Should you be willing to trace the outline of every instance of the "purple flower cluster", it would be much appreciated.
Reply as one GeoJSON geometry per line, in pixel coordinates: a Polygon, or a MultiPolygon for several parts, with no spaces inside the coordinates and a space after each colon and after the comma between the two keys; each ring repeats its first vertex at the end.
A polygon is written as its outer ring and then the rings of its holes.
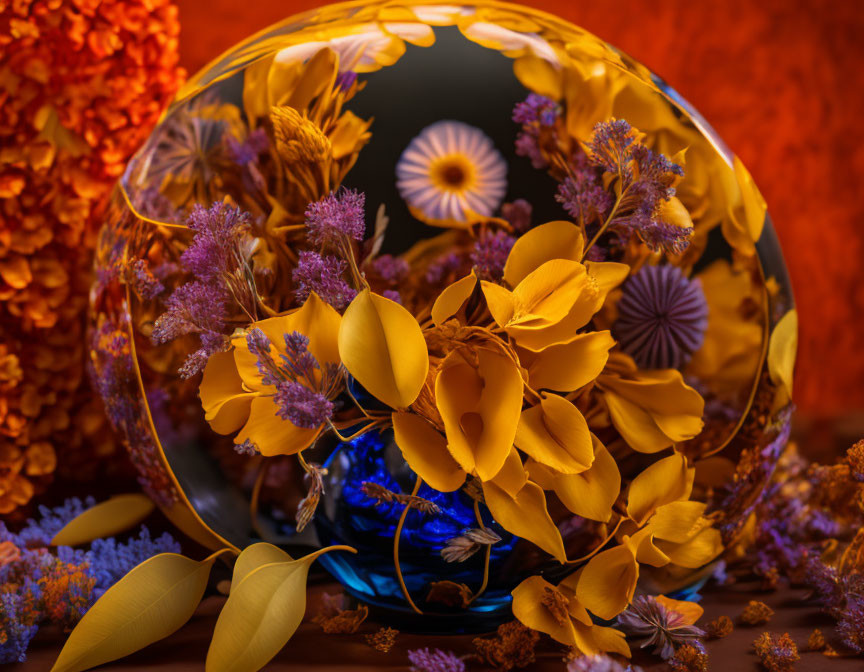
{"type": "Polygon", "coordinates": [[[384,281],[392,284],[396,284],[406,277],[410,271],[410,265],[404,259],[387,254],[379,256],[375,259],[372,265],[374,271],[384,281]]]}
{"type": "Polygon", "coordinates": [[[248,349],[257,359],[256,363],[264,384],[276,386],[274,401],[277,406],[277,415],[284,420],[288,420],[297,427],[312,429],[320,426],[332,417],[336,406],[325,393],[335,373],[328,367],[320,378],[316,378],[315,371],[321,371],[320,363],[308,349],[309,338],[297,331],[284,334],[285,352],[280,354],[280,362],[276,362],[271,354],[271,342],[261,329],[255,328],[248,332],[246,339],[248,349]]]}
{"type": "Polygon", "coordinates": [[[465,664],[456,654],[438,649],[430,650],[428,647],[423,649],[411,650],[408,651],[408,657],[411,664],[411,672],[462,672],[466,669],[465,664]]]}
{"type": "Polygon", "coordinates": [[[527,125],[538,124],[542,126],[554,126],[561,112],[559,105],[553,99],[534,93],[530,93],[525,100],[516,104],[513,111],[512,116],[513,121],[522,125],[527,125]]]}
{"type": "Polygon", "coordinates": [[[515,143],[516,154],[530,159],[533,167],[539,170],[547,167],[548,163],[541,149],[541,144],[544,133],[554,132],[554,127],[561,113],[560,108],[555,101],[547,97],[532,93],[523,102],[517,103],[514,108],[512,117],[514,122],[521,124],[522,129],[517,136],[515,143]]]}
{"type": "Polygon", "coordinates": [[[622,664],[605,654],[596,654],[592,655],[581,656],[569,662],[566,668],[567,672],[642,672],[642,668],[637,666],[627,665],[622,664]]]}
{"type": "MultiPolygon", "coordinates": [[[[594,166],[609,174],[617,175],[620,182],[617,187],[620,199],[613,205],[611,198],[602,208],[594,208],[601,213],[614,207],[609,228],[625,240],[635,234],[652,250],[681,254],[689,244],[691,230],[662,220],[661,205],[675,195],[674,185],[683,175],[683,169],[663,155],[654,152],[639,142],[636,131],[625,120],[613,120],[597,124],[588,145],[588,161],[594,166]]],[[[562,184],[558,199],[573,216],[575,212],[585,216],[586,205],[594,203],[599,196],[594,187],[599,183],[577,179],[562,184]]]]}
{"type": "Polygon", "coordinates": [[[624,351],[632,356],[640,368],[681,368],[701,345],[708,322],[708,306],[699,280],[689,280],[677,266],[645,266],[629,279],[624,287],[622,296],[617,305],[618,317],[613,326],[613,333],[624,351]]]}
{"type": "Polygon", "coordinates": [[[475,243],[474,248],[470,255],[471,261],[479,276],[484,280],[497,281],[501,279],[506,261],[516,239],[502,230],[493,232],[485,231],[475,243]]]}
{"type": "Polygon", "coordinates": [[[313,251],[300,251],[298,263],[292,273],[292,280],[296,286],[295,295],[298,302],[303,303],[312,292],[316,293],[321,299],[338,310],[344,309],[353,299],[357,293],[344,279],[344,275],[347,268],[347,262],[334,256],[325,256],[313,251]]]}
{"type": "Polygon", "coordinates": [[[130,263],[131,282],[133,290],[143,299],[148,300],[152,300],[164,291],[164,286],[152,272],[146,260],[142,259],[137,259],[130,263]]]}
{"type": "Polygon", "coordinates": [[[121,543],[112,538],[94,541],[88,551],[59,546],[51,552],[50,541],[65,524],[95,503],[91,497],[83,502],[74,498],[53,509],[41,506],[39,520],[30,519],[18,533],[12,533],[0,520],[0,543],[15,548],[15,555],[0,566],[0,664],[24,661],[29,643],[42,623],[52,622],[65,628],[71,628],[104,592],[135,566],[157,553],[180,551],[180,545],[167,533],[154,540],[143,526],[138,537],[121,543]]]}
{"type": "Polygon", "coordinates": [[[163,344],[181,336],[194,333],[200,336],[200,347],[188,356],[180,370],[180,375],[185,378],[191,377],[202,370],[211,354],[227,349],[229,342],[224,332],[227,328],[231,301],[237,300],[245,312],[254,314],[256,291],[248,285],[247,245],[250,216],[224,203],[215,203],[209,209],[196,205],[186,222],[194,234],[192,242],[181,256],[182,267],[196,279],[178,287],[166,302],[166,310],[155,322],[152,334],[153,343],[163,344]]]}
{"type": "Polygon", "coordinates": [[[601,177],[596,169],[586,166],[573,169],[573,176],[569,176],[559,185],[556,199],[570,216],[580,222],[588,223],[594,220],[603,220],[613,204],[613,200],[610,194],[604,189],[601,177]]]}
{"type": "Polygon", "coordinates": [[[226,135],[225,139],[227,146],[229,156],[235,163],[241,166],[245,166],[257,160],[260,155],[268,151],[269,147],[269,137],[264,129],[259,128],[251,131],[242,142],[230,135],[226,135]]]}
{"type": "Polygon", "coordinates": [[[504,203],[501,208],[501,215],[514,229],[517,233],[523,233],[531,227],[531,220],[533,208],[529,202],[523,199],[518,199],[510,203],[504,203]]]}
{"type": "Polygon", "coordinates": [[[425,275],[426,282],[433,285],[437,285],[462,267],[462,258],[457,254],[452,252],[440,256],[431,262],[427,268],[425,275]]]}
{"type": "Polygon", "coordinates": [[[305,211],[307,237],[310,242],[317,245],[338,247],[346,239],[361,241],[365,234],[365,194],[357,191],[343,188],[316,202],[310,203],[305,211]]]}

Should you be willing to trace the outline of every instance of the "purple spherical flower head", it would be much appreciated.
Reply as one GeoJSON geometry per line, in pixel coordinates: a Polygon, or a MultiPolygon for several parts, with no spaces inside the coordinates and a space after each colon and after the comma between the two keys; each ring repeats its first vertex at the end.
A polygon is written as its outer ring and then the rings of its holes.
{"type": "Polygon", "coordinates": [[[628,280],[624,287],[623,294],[617,305],[619,315],[613,327],[613,333],[624,351],[632,356],[637,365],[643,368],[680,368],[701,345],[708,322],[708,306],[699,280],[689,280],[678,267],[670,266],[646,266],[628,280]]]}

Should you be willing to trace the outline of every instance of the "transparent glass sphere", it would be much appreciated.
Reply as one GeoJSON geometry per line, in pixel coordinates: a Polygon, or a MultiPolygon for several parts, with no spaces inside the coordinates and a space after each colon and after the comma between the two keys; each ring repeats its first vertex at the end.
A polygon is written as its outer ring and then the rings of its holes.
{"type": "MultiPolygon", "coordinates": [[[[446,562],[440,554],[447,541],[475,524],[475,502],[467,493],[420,492],[443,512],[434,517],[414,510],[402,521],[401,578],[395,572],[393,535],[400,518],[398,504],[371,499],[362,488],[370,481],[407,495],[414,477],[387,430],[344,443],[330,434],[302,453],[307,463],[324,465],[323,492],[313,522],[298,533],[295,512],[310,488],[295,454],[269,457],[239,453],[233,437],[209,423],[202,408],[200,367],[191,356],[212,331],[218,339],[251,322],[298,307],[296,274],[307,207],[341,186],[366,194],[365,249],[389,256],[390,268],[362,268],[385,291],[398,293],[410,311],[465,272],[447,259],[470,227],[441,228],[441,221],[477,212],[513,228],[576,217],[561,206],[563,176],[533,153],[531,132],[514,119],[513,108],[531,94],[544,97],[575,152],[587,145],[596,124],[619,118],[638,130],[643,145],[682,164],[684,176],[674,191],[695,227],[687,248],[668,255],[667,261],[700,282],[709,313],[697,347],[673,365],[705,399],[704,430],[677,448],[697,465],[694,497],[707,502],[727,545],[734,542],[771,472],[788,433],[788,400],[782,377],[766,363],[774,327],[795,308],[780,249],[763,203],[744,168],[696,111],[661,79],[613,47],[574,25],[535,10],[496,2],[402,3],[372,1],[333,5],[289,18],[233,48],[189,80],[117,185],[96,250],[97,279],[91,294],[91,351],[93,378],[147,491],[177,526],[207,547],[242,546],[261,539],[289,547],[352,543],[361,553],[323,555],[324,563],[357,598],[407,616],[422,611],[425,629],[486,628],[507,616],[510,592],[523,577],[545,569],[551,577],[571,571],[495,525],[487,511],[476,514],[501,537],[486,560],[482,550],[464,562],[446,562]],[[194,234],[188,225],[194,209],[220,202],[236,205],[249,215],[249,269],[265,313],[232,315],[217,324],[177,326],[172,339],[154,338],[154,329],[181,287],[194,279],[184,255],[194,234]],[[462,584],[483,592],[467,607],[452,595],[429,599],[435,581],[462,584]],[[430,189],[470,181],[463,199],[429,201],[430,189]],[[435,165],[428,183],[417,184],[407,152],[435,165]],[[400,279],[406,265],[419,282],[400,279]]],[[[608,532],[603,525],[574,516],[551,495],[549,506],[571,559],[587,555],[608,532]]],[[[704,578],[706,571],[672,574],[658,570],[642,577],[644,590],[682,590],[704,578]]],[[[611,443],[624,483],[646,465],[646,456],[615,448],[611,443]]],[[[616,317],[614,307],[598,317],[614,327],[616,317]]],[[[547,123],[540,110],[534,129],[547,123]]],[[[621,254],[611,243],[605,255],[621,254]]]]}

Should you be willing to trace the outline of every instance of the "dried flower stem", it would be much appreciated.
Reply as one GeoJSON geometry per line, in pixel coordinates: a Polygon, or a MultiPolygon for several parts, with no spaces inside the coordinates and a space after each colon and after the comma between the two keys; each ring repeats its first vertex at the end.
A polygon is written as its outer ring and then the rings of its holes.
{"type": "MultiPolygon", "coordinates": [[[[488,586],[490,567],[492,544],[487,544],[485,549],[484,572],[481,585],[477,592],[470,598],[466,607],[472,603],[485,592],[488,586]]],[[[483,522],[479,507],[479,501],[474,499],[474,508],[475,516],[481,529],[487,530],[483,522]]]]}
{"type": "Polygon", "coordinates": [[[262,539],[266,538],[265,532],[260,526],[258,520],[259,502],[264,480],[272,462],[268,459],[263,459],[259,467],[253,487],[250,499],[250,515],[252,526],[255,531],[262,539]]]}
{"type": "MultiPolygon", "coordinates": [[[[397,525],[394,537],[393,555],[395,568],[400,587],[404,596],[411,607],[416,613],[422,615],[423,613],[417,606],[410,595],[404,580],[399,559],[399,544],[403,527],[408,513],[411,507],[406,506],[403,510],[397,525]]],[[[415,482],[411,495],[411,497],[416,497],[423,480],[418,475],[415,482]]]]}

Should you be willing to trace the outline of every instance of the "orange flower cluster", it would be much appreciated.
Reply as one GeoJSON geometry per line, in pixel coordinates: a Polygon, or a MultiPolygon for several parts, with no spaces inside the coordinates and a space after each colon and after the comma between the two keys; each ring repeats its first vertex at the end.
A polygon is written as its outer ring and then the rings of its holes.
{"type": "Polygon", "coordinates": [[[0,514],[7,514],[26,503],[49,482],[57,464],[81,475],[81,467],[114,450],[100,406],[90,395],[84,380],[84,320],[90,277],[90,258],[104,200],[131,154],[146,137],[176,90],[183,73],[177,66],[178,13],[169,0],[0,0],[0,514]]]}

